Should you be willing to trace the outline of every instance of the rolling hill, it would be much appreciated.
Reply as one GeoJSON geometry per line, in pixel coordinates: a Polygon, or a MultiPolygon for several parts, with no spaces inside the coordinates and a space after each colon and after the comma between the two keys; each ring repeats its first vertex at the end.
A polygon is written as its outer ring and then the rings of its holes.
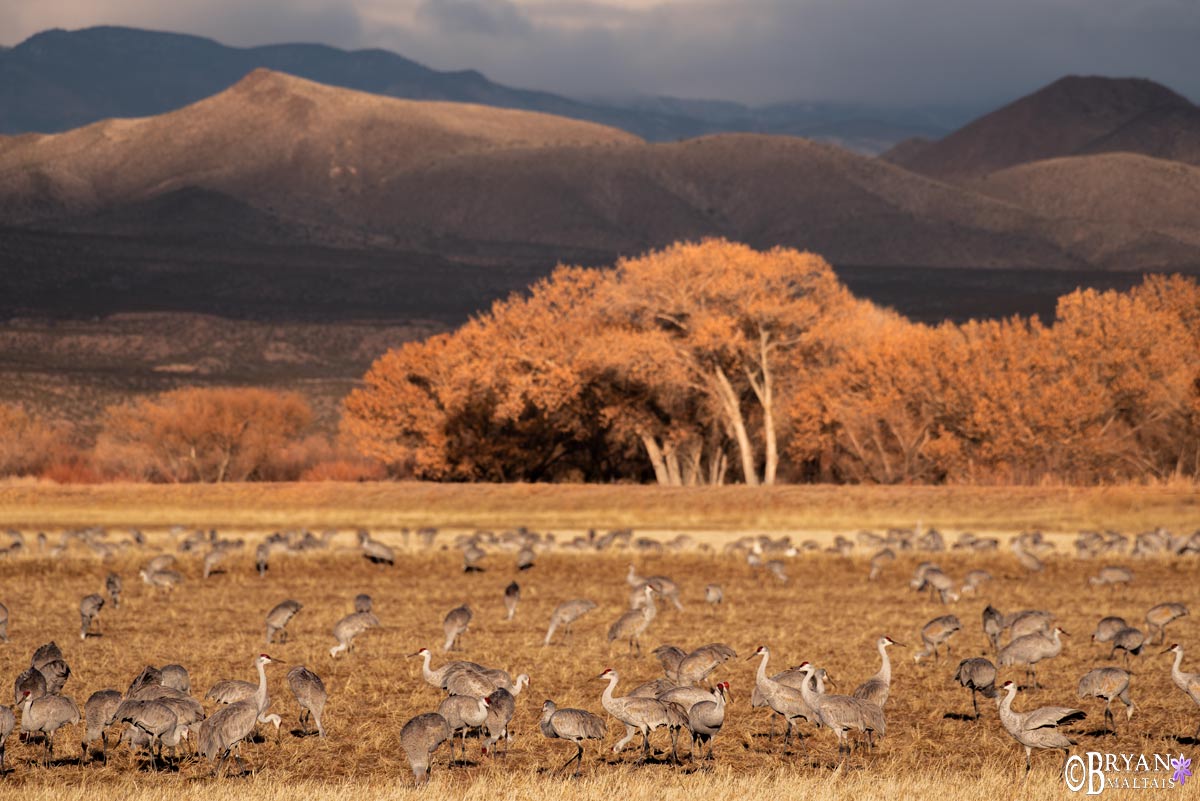
{"type": "Polygon", "coordinates": [[[63,132],[105,119],[161,115],[223,91],[255,69],[264,68],[330,85],[404,99],[453,101],[548,113],[617,127],[652,141],[667,141],[727,131],[783,133],[818,138],[875,154],[901,139],[916,135],[939,135],[955,126],[963,112],[943,109],[898,109],[834,103],[783,103],[757,108],[735,103],[649,97],[584,100],[497,84],[475,70],[440,71],[381,49],[349,51],[317,44],[281,44],[237,49],[197,36],[104,25],[75,31],[54,29],[39,33],[11,48],[0,48],[0,134],[63,132]]]}
{"type": "Polygon", "coordinates": [[[150,118],[108,121],[59,135],[27,135],[0,141],[0,224],[143,236],[222,230],[255,241],[305,241],[321,245],[381,247],[491,263],[593,256],[599,260],[683,239],[718,234],[764,246],[782,244],[819,250],[840,264],[883,264],[1070,267],[1076,260],[1047,242],[1035,214],[835,147],[789,137],[722,135],[671,144],[649,144],[617,129],[547,115],[462,104],[404,101],[338,89],[259,69],[227,91],[175,112],[150,118]]]}
{"type": "Polygon", "coordinates": [[[937,141],[926,143],[905,142],[884,154],[883,158],[906,168],[944,180],[966,181],[1018,164],[1087,153],[1130,151],[1153,157],[1194,161],[1200,153],[1200,110],[1188,100],[1165,87],[1148,80],[1068,76],[988,114],[937,141]]]}

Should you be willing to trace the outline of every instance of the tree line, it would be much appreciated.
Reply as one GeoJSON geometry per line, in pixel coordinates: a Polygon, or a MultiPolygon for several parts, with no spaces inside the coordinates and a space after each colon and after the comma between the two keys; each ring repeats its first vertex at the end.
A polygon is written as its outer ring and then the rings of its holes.
{"type": "Polygon", "coordinates": [[[396,347],[378,359],[345,400],[337,438],[312,433],[310,409],[299,395],[256,389],[182,389],[109,408],[94,442],[70,448],[70,431],[38,420],[17,407],[0,407],[0,473],[169,481],[413,478],[447,481],[617,481],[683,485],[798,482],[936,483],[1087,483],[1195,479],[1200,472],[1200,286],[1191,278],[1151,276],[1128,292],[1080,290],[1060,298],[1053,324],[1031,318],[925,326],[852,296],[821,257],[783,248],[762,252],[722,240],[706,240],[619,261],[612,269],[561,267],[526,293],[500,301],[456,331],[396,347]]]}

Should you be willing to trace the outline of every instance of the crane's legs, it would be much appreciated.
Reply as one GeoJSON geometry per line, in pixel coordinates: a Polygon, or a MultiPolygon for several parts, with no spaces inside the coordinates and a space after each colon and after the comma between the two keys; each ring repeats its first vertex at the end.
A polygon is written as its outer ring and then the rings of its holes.
{"type": "Polygon", "coordinates": [[[980,716],[977,703],[977,697],[976,690],[972,687],[971,693],[974,715],[974,720],[978,720],[980,716]]]}
{"type": "Polygon", "coordinates": [[[579,776],[581,771],[582,764],[583,750],[582,744],[578,742],[574,742],[577,748],[577,753],[565,762],[558,770],[564,770],[575,761],[579,763],[573,776],[579,776]]]}

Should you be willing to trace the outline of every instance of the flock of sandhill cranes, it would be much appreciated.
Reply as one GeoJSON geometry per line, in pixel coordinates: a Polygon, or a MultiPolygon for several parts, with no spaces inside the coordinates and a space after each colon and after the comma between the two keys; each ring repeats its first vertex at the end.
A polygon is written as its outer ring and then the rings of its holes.
{"type": "MultiPolygon", "coordinates": [[[[244,770],[241,749],[261,725],[273,726],[278,741],[282,718],[271,711],[266,668],[279,661],[264,653],[253,659],[258,681],[231,679],[216,682],[202,698],[216,705],[210,712],[191,693],[190,676],[182,665],[148,666],[124,690],[94,691],[81,709],[62,691],[71,674],[61,649],[53,641],[38,648],[13,685],[21,735],[41,738],[48,766],[58,731],[83,721],[82,762],[90,759],[97,739],[107,762],[111,727],[124,723],[119,742],[150,754],[155,767],[179,758],[180,748],[206,757],[218,776],[232,757],[244,770]]],[[[617,695],[620,673],[608,667],[595,678],[606,683],[598,703],[625,731],[611,749],[617,754],[640,736],[640,760],[651,758],[651,733],[668,730],[671,761],[680,761],[679,736],[688,738],[690,759],[712,749],[730,702],[730,682],[713,680],[715,671],[738,654],[727,643],[715,642],[690,650],[662,644],[652,651],[664,674],[617,695]]],[[[980,718],[978,696],[996,700],[1000,725],[1024,748],[1028,773],[1033,749],[1067,750],[1074,743],[1062,728],[1087,716],[1077,708],[1048,706],[1020,712],[1011,707],[1020,688],[1011,680],[996,686],[1000,668],[1023,669],[1030,688],[1038,688],[1037,667],[1061,655],[1067,635],[1049,610],[1024,610],[1004,615],[989,603],[979,619],[996,661],[980,656],[960,660],[952,679],[970,692],[975,721],[980,718]]],[[[421,660],[421,678],[446,695],[436,709],[413,716],[400,730],[400,742],[418,784],[428,780],[435,750],[450,740],[450,759],[466,759],[468,736],[478,736],[482,756],[508,744],[518,699],[531,677],[465,660],[449,660],[434,668],[432,651],[423,648],[410,655],[421,660]]],[[[891,647],[908,647],[883,634],[875,642],[881,668],[847,695],[832,693],[829,672],[806,661],[777,673],[767,671],[772,649],[762,644],[748,657],[759,661],[750,705],[769,709],[783,720],[785,752],[794,738],[803,725],[828,730],[835,739],[839,762],[849,758],[860,739],[869,750],[887,735],[887,707],[892,681],[891,647]]],[[[1165,641],[1167,627],[1189,612],[1182,603],[1157,604],[1144,615],[1145,633],[1115,615],[1101,618],[1091,639],[1111,645],[1110,660],[1121,650],[1126,667],[1104,666],[1089,670],[1078,682],[1077,697],[1102,699],[1107,730],[1115,730],[1112,702],[1123,703],[1127,721],[1134,715],[1129,660],[1150,643],[1165,641]]],[[[640,576],[632,563],[626,576],[629,606],[608,627],[607,638],[637,659],[662,602],[676,612],[684,612],[679,583],[664,575],[640,576]]],[[[546,739],[571,741],[576,750],[560,768],[581,772],[585,742],[607,737],[606,719],[586,709],[562,708],[546,699],[538,726],[546,739]]],[[[984,570],[971,570],[959,583],[933,562],[921,562],[909,585],[947,605],[984,590],[992,577],[984,570]]],[[[859,543],[877,548],[866,580],[877,581],[896,559],[895,550],[939,551],[947,548],[937,531],[859,535],[859,543]]],[[[733,542],[726,550],[743,555],[748,566],[786,584],[785,560],[811,547],[759,536],[733,542]]],[[[286,675],[305,733],[311,723],[324,738],[323,714],[328,695],[321,677],[301,664],[286,675]]],[[[352,652],[355,637],[380,625],[367,594],[354,598],[354,611],[335,623],[330,659],[352,652]]],[[[963,626],[956,614],[943,614],[921,626],[915,660],[939,661],[963,626]]],[[[274,535],[255,549],[255,570],[266,576],[274,553],[329,547],[333,534],[274,535]]],[[[559,602],[551,614],[542,645],[569,641],[572,624],[599,607],[592,599],[576,598],[559,602]]],[[[203,576],[213,576],[243,544],[210,533],[187,536],[179,550],[209,549],[203,557],[203,576]]],[[[628,547],[650,551],[689,546],[685,539],[648,545],[624,531],[565,542],[567,548],[628,547]]],[[[441,652],[460,650],[475,613],[464,603],[450,610],[443,619],[441,652]]],[[[167,593],[184,581],[168,554],[151,559],[139,572],[145,584],[167,593]]],[[[1137,538],[1134,553],[1191,553],[1200,548],[1197,537],[1179,539],[1157,532],[1137,538]]],[[[287,625],[304,606],[287,598],[265,614],[266,643],[288,641],[287,625]]],[[[1018,562],[1032,572],[1043,569],[1048,544],[1037,535],[1023,535],[1012,542],[1018,562]]],[[[1200,707],[1200,674],[1183,673],[1184,649],[1176,643],[1162,652],[1175,654],[1170,676],[1179,689],[1200,707]]],[[[486,572],[490,538],[480,535],[460,541],[464,573],[486,572]]],[[[1130,543],[1115,535],[1084,534],[1075,544],[1079,555],[1093,557],[1119,551],[1130,543]]],[[[360,530],[357,549],[372,565],[391,566],[397,561],[395,550],[360,530]]],[[[106,598],[90,593],[80,601],[81,640],[95,632],[106,598]]],[[[1089,585],[1119,588],[1135,580],[1129,568],[1108,565],[1089,578],[1089,585]]],[[[516,569],[529,571],[543,542],[527,532],[520,534],[516,569]]],[[[12,709],[0,705],[0,768],[3,772],[6,740],[18,723],[12,709]]],[[[507,621],[515,617],[522,593],[514,580],[502,592],[507,621]]],[[[953,547],[981,551],[995,550],[997,542],[964,535],[953,547]]],[[[109,603],[120,608],[121,576],[111,572],[104,583],[109,603]]],[[[714,611],[726,600],[720,584],[703,587],[704,602],[714,611]]],[[[9,611],[0,603],[0,638],[8,642],[9,611]]],[[[74,534],[95,549],[106,542],[86,532],[74,534]]],[[[854,544],[840,536],[832,549],[843,553],[854,544]]],[[[425,529],[417,537],[428,545],[436,532],[425,529]]]]}

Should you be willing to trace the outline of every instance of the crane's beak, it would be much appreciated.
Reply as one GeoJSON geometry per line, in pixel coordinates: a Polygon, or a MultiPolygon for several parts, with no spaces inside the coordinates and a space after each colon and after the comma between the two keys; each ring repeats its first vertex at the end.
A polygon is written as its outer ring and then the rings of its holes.
{"type": "Polygon", "coordinates": [[[906,644],[898,642],[893,640],[892,645],[899,647],[905,648],[909,647],[906,644]]]}

